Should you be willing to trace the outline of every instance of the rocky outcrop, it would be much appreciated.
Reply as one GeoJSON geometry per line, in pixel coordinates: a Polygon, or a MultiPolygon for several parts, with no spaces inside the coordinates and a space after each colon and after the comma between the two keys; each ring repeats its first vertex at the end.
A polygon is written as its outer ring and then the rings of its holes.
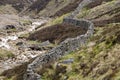
{"type": "Polygon", "coordinates": [[[29,64],[25,75],[24,78],[24,80],[40,80],[40,75],[38,75],[35,71],[35,70],[37,67],[41,67],[41,68],[45,66],[46,65],[47,65],[51,62],[53,62],[60,58],[62,56],[78,49],[83,45],[85,45],[86,42],[89,37],[92,36],[92,35],[94,31],[94,27],[93,23],[89,22],[91,21],[85,20],[81,20],[73,19],[75,15],[79,13],[78,11],[82,9],[85,5],[90,3],[93,1],[88,0],[86,3],[86,0],[84,0],[78,7],[69,17],[65,18],[64,17],[63,24],[66,23],[68,23],[74,25],[76,26],[74,27],[79,27],[84,26],[82,27],[87,28],[87,30],[86,34],[77,36],[76,38],[69,38],[62,42],[56,47],[52,49],[45,54],[36,58],[31,64],[29,64]]]}

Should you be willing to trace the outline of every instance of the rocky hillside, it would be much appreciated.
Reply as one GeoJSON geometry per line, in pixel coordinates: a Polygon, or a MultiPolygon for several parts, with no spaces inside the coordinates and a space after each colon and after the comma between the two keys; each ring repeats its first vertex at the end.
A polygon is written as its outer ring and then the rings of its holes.
{"type": "Polygon", "coordinates": [[[44,73],[40,73],[43,77],[43,79],[48,80],[48,79],[53,80],[65,80],[63,79],[70,80],[118,80],[120,79],[119,75],[120,71],[119,65],[120,43],[120,9],[120,2],[119,0],[116,0],[105,3],[102,3],[102,4],[96,7],[92,8],[89,9],[88,7],[84,8],[80,14],[76,16],[80,19],[81,18],[83,18],[88,19],[94,22],[95,26],[95,31],[94,35],[88,42],[86,46],[85,46],[81,49],[71,53],[70,54],[65,56],[61,59],[53,66],[47,69],[45,67],[43,71],[40,71],[44,73]],[[57,67],[56,65],[57,63],[57,67]]]}
{"type": "Polygon", "coordinates": [[[1,1],[0,2],[0,7],[3,9],[5,9],[2,11],[4,13],[11,10],[12,11],[13,11],[12,9],[16,10],[19,14],[20,12],[20,15],[28,15],[35,16],[37,14],[39,16],[51,16],[58,15],[57,12],[61,10],[60,9],[64,10],[65,11],[63,11],[61,11],[65,13],[60,13],[61,16],[63,14],[71,11],[74,10],[75,6],[76,8],[77,6],[82,0],[76,0],[74,1],[70,0],[72,1],[68,0],[58,0],[60,1],[54,0],[3,0],[1,1]],[[64,7],[69,7],[67,8],[71,10],[63,9],[64,7]],[[72,4],[72,6],[68,6],[70,5],[72,4]],[[9,10],[7,9],[9,8],[10,9],[10,10],[9,10]],[[7,10],[8,11],[5,11],[4,10],[7,10]],[[8,7],[11,7],[12,8],[10,8],[8,7]],[[5,6],[9,6],[7,7],[5,6]],[[65,10],[67,10],[66,12],[65,10]]]}
{"type": "MultiPolygon", "coordinates": [[[[39,0],[37,1],[30,6],[24,11],[21,13],[26,14],[34,16],[37,15],[39,17],[40,16],[51,17],[55,17],[60,16],[64,14],[68,13],[72,11],[78,6],[81,1],[84,1],[82,0],[39,0]]],[[[103,2],[107,2],[112,0],[97,0],[99,1],[95,1],[87,6],[87,7],[92,8],[103,3],[103,2]]]]}
{"type": "Polygon", "coordinates": [[[38,71],[38,72],[42,77],[42,79],[47,80],[88,80],[118,80],[120,79],[119,75],[120,71],[119,64],[119,59],[120,49],[119,51],[120,45],[120,17],[119,19],[120,13],[120,1],[118,0],[115,0],[111,1],[106,1],[108,2],[103,1],[101,4],[97,5],[97,4],[93,7],[89,4],[88,6],[84,7],[84,9],[77,15],[75,16],[79,19],[83,18],[86,19],[91,20],[95,25],[95,31],[93,37],[92,37],[89,39],[87,44],[80,49],[70,53],[70,54],[63,57],[57,61],[54,65],[52,64],[49,66],[43,68],[42,70],[38,71]]]}
{"type": "MultiPolygon", "coordinates": [[[[68,13],[72,11],[78,6],[81,1],[84,1],[82,0],[3,0],[1,1],[0,2],[0,9],[3,13],[7,13],[8,12],[13,13],[11,14],[18,12],[16,13],[20,13],[18,14],[22,16],[25,15],[29,15],[33,17],[55,17],[60,16],[64,14],[68,13]]],[[[92,8],[103,3],[103,2],[107,2],[112,0],[97,0],[99,1],[95,1],[86,7],[92,8]]]]}
{"type": "Polygon", "coordinates": [[[91,38],[87,44],[87,46],[85,46],[79,50],[75,51],[76,52],[71,52],[70,54],[63,57],[53,65],[52,63],[50,66],[44,68],[39,72],[42,76],[43,79],[48,80],[65,80],[63,79],[72,80],[119,80],[120,78],[119,76],[120,72],[119,63],[120,41],[120,25],[119,23],[117,24],[113,24],[107,25],[103,27],[95,28],[95,33],[93,37],[91,38]]]}
{"type": "MultiPolygon", "coordinates": [[[[62,57],[58,60],[52,62],[46,65],[42,68],[37,68],[35,71],[40,75],[41,75],[42,80],[120,80],[120,60],[119,62],[120,56],[120,4],[120,0],[94,0],[94,1],[86,6],[80,11],[78,9],[79,13],[79,14],[75,15],[75,18],[79,20],[82,19],[86,19],[93,22],[95,27],[94,28],[94,35],[88,39],[87,43],[80,48],[75,51],[69,53],[69,54],[62,57]]],[[[54,44],[54,47],[58,45],[61,42],[68,38],[73,38],[79,35],[86,33],[86,30],[82,28],[77,28],[70,24],[62,24],[63,20],[63,18],[67,16],[74,11],[83,0],[4,0],[0,1],[0,14],[18,14],[21,16],[26,15],[31,17],[32,18],[37,18],[44,17],[44,18],[48,17],[52,19],[47,23],[42,26],[38,26],[36,32],[36,30],[28,34],[24,34],[21,41],[25,40],[25,43],[34,44],[29,42],[31,40],[35,42],[35,46],[42,42],[49,40],[50,42],[54,44]]],[[[27,66],[31,61],[32,63],[33,59],[28,62],[26,62],[21,65],[9,70],[4,71],[1,75],[0,73],[0,79],[7,80],[23,80],[24,75],[26,72],[27,66]]],[[[23,50],[20,51],[20,54],[24,53],[25,54],[30,53],[28,52],[39,54],[39,50],[40,50],[39,46],[35,47],[31,47],[35,49],[29,49],[31,46],[27,48],[27,52],[25,52],[26,46],[27,45],[25,45],[23,50]]],[[[26,28],[30,26],[31,25],[26,25],[28,26],[23,26],[26,28]]],[[[21,45],[25,44],[23,42],[23,44],[19,44],[21,45]]],[[[16,21],[19,22],[19,19],[16,21]]],[[[9,52],[5,52],[3,53],[7,53],[9,52]]],[[[2,59],[1,54],[0,57],[2,59]]],[[[15,20],[14,18],[11,19],[15,20]]],[[[26,22],[25,19],[24,22],[26,22]]],[[[31,24],[30,21],[29,24],[31,24]]],[[[2,69],[1,67],[0,70],[2,69]]]]}
{"type": "Polygon", "coordinates": [[[27,14],[33,16],[35,16],[37,13],[37,16],[41,16],[48,17],[46,16],[50,17],[64,14],[69,12],[73,10],[75,10],[73,9],[77,7],[77,5],[83,0],[73,0],[75,1],[71,0],[38,0],[30,6],[24,11],[20,14],[25,14],[23,15],[27,14]]]}

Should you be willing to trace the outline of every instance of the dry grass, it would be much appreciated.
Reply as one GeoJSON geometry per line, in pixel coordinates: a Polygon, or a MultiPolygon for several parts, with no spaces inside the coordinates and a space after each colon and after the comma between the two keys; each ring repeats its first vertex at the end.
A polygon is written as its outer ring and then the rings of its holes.
{"type": "Polygon", "coordinates": [[[67,38],[72,38],[85,33],[87,31],[83,29],[82,28],[73,26],[74,25],[64,24],[56,24],[58,25],[49,26],[51,27],[44,28],[30,35],[28,39],[33,40],[44,41],[48,40],[53,43],[60,43],[60,42],[65,40],[67,38]]]}

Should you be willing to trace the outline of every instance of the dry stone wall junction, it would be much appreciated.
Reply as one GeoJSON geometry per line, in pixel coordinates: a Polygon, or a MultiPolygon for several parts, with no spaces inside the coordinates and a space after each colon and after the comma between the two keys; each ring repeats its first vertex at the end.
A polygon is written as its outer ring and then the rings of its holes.
{"type": "MultiPolygon", "coordinates": [[[[62,42],[56,47],[55,47],[49,51],[47,53],[42,55],[43,56],[38,56],[32,63],[28,65],[26,73],[24,76],[24,80],[41,80],[40,75],[38,75],[35,71],[35,69],[39,67],[43,67],[44,65],[49,64],[49,63],[57,60],[62,56],[71,52],[74,51],[79,48],[83,45],[85,45],[86,42],[89,37],[93,35],[94,29],[94,24],[91,22],[87,20],[80,20],[74,19],[73,13],[74,14],[75,12],[75,15],[79,12],[77,11],[76,10],[81,9],[81,6],[79,6],[71,15],[72,16],[69,16],[65,18],[64,17],[63,24],[65,23],[73,25],[76,27],[81,27],[85,29],[87,29],[87,30],[86,34],[77,36],[76,38],[69,38],[62,42]]],[[[86,2],[81,2],[84,3],[86,2]]],[[[83,0],[85,1],[87,0],[83,0]]]]}

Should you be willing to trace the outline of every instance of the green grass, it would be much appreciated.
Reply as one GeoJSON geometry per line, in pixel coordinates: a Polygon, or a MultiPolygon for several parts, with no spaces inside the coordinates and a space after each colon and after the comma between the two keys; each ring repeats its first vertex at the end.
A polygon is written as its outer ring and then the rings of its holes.
{"type": "Polygon", "coordinates": [[[75,57],[74,56],[74,53],[76,52],[71,52],[67,55],[63,56],[60,60],[65,60],[71,58],[75,57]]]}
{"type": "Polygon", "coordinates": [[[69,15],[70,14],[65,14],[63,15],[59,17],[58,17],[51,22],[49,24],[53,25],[62,23],[63,22],[63,18],[69,15]]]}
{"type": "Polygon", "coordinates": [[[21,19],[20,24],[25,25],[29,25],[33,23],[29,20],[22,20],[21,19]]]}
{"type": "Polygon", "coordinates": [[[22,34],[18,37],[23,38],[28,38],[29,37],[29,33],[25,33],[27,34],[22,34]]]}
{"type": "Polygon", "coordinates": [[[17,29],[13,28],[15,29],[10,29],[6,31],[10,32],[17,32],[17,29]]]}
{"type": "Polygon", "coordinates": [[[88,16],[89,11],[90,13],[89,9],[85,8],[83,8],[81,12],[77,15],[77,18],[82,18],[86,16],[87,14],[88,16]]]}
{"type": "Polygon", "coordinates": [[[4,59],[5,57],[9,58],[14,57],[14,54],[10,51],[2,49],[0,49],[0,59],[4,59]]]}

